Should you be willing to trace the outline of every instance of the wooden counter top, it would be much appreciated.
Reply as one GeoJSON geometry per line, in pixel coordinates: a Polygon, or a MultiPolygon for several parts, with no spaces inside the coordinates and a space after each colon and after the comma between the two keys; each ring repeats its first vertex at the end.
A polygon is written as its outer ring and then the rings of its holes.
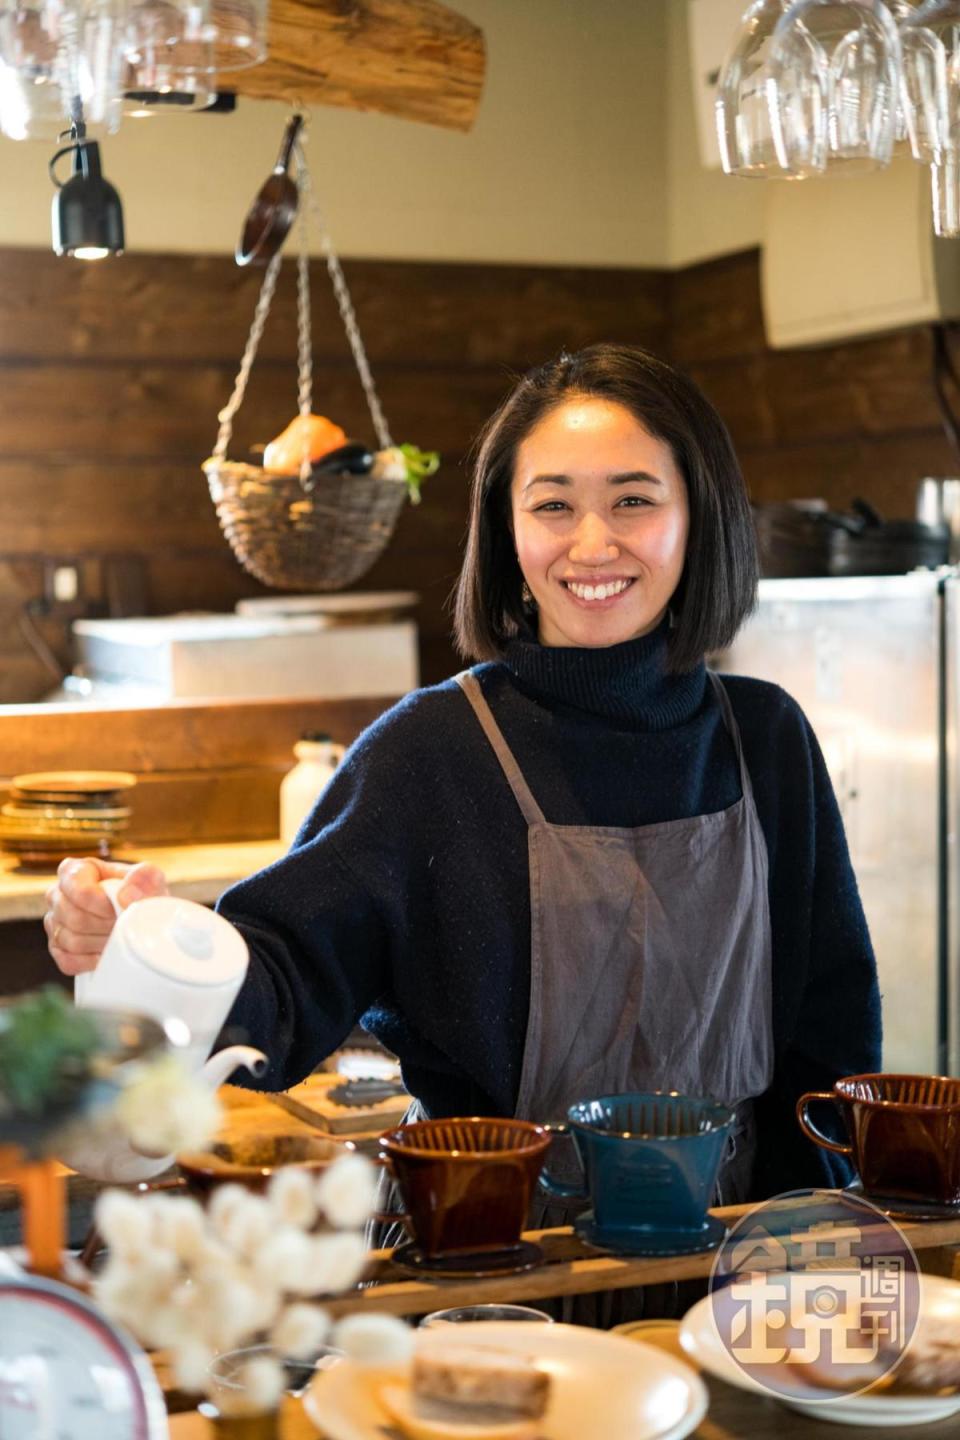
{"type": "MultiPolygon", "coordinates": [[[[845,1431],[853,1436],[869,1435],[862,1427],[851,1428],[797,1414],[774,1400],[749,1394],[708,1376],[702,1376],[709,1392],[709,1409],[702,1422],[691,1434],[691,1440],[842,1440],[845,1431]]],[[[320,1432],[308,1417],[300,1400],[288,1398],[284,1404],[279,1432],[281,1440],[315,1440],[320,1432]]],[[[195,1410],[169,1416],[170,1440],[213,1440],[215,1433],[209,1421],[195,1410]]],[[[899,1440],[957,1440],[957,1416],[953,1416],[941,1422],[901,1426],[888,1432],[899,1440]]],[[[399,1432],[384,1430],[381,1434],[393,1436],[399,1432]]]]}
{"type": "MultiPolygon", "coordinates": [[[[226,888],[236,881],[271,863],[285,852],[281,842],[277,840],[144,848],[119,855],[118,859],[149,862],[158,865],[166,874],[173,894],[202,903],[213,903],[226,888]]],[[[0,853],[0,921],[40,919],[46,908],[45,895],[54,878],[52,872],[21,869],[14,856],[0,853]]]]}
{"type": "MultiPolygon", "coordinates": [[[[437,1307],[467,1302],[517,1301],[658,1282],[669,1270],[670,1278],[708,1274],[713,1256],[703,1255],[666,1260],[640,1260],[599,1253],[583,1245],[568,1228],[529,1234],[545,1246],[546,1264],[526,1274],[468,1281],[438,1280],[412,1276],[392,1264],[392,1251],[373,1252],[367,1282],[357,1290],[323,1303],[335,1315],[361,1310],[416,1315],[437,1307]]],[[[710,1395],[710,1410],[693,1435],[693,1440],[841,1440],[837,1425],[791,1412],[772,1399],[754,1396],[704,1376],[710,1395]]],[[[247,1091],[227,1086],[220,1093],[228,1109],[223,1133],[230,1135],[309,1132],[313,1128],[284,1108],[284,1096],[247,1091]]],[[[903,1224],[925,1271],[957,1277],[960,1220],[903,1224]]],[[[297,1399],[285,1402],[279,1440],[313,1440],[318,1433],[297,1399]]],[[[192,1410],[170,1415],[170,1440],[210,1440],[214,1432],[205,1417],[192,1410]]],[[[937,1440],[958,1434],[956,1415],[940,1423],[898,1427],[900,1440],[937,1440]]],[[[717,1212],[730,1220],[750,1207],[739,1206],[717,1212]]],[[[162,1356],[154,1359],[162,1385],[167,1379],[162,1356]]],[[[175,1391],[167,1394],[168,1407],[175,1409],[175,1391]]]]}

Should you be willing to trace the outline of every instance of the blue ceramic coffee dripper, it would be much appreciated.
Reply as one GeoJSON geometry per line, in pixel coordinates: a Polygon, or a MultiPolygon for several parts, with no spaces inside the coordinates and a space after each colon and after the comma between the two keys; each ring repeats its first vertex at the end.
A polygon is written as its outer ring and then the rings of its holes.
{"type": "Polygon", "coordinates": [[[632,1254],[661,1255],[695,1252],[716,1247],[726,1234],[722,1222],[707,1214],[735,1116],[734,1109],[708,1100],[665,1091],[605,1096],[579,1102],[568,1110],[566,1123],[548,1127],[555,1134],[572,1135],[583,1172],[583,1184],[568,1184],[552,1176],[547,1167],[540,1176],[541,1189],[562,1200],[589,1200],[593,1207],[575,1222],[576,1231],[591,1244],[632,1254]]]}

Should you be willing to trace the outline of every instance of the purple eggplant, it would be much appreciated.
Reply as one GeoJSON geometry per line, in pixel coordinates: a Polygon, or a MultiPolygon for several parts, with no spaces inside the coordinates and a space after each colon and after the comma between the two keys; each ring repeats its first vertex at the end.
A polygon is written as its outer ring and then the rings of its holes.
{"type": "Polygon", "coordinates": [[[374,454],[362,443],[350,442],[326,453],[312,465],[312,475],[329,475],[344,474],[363,475],[369,473],[374,463],[374,454]]]}

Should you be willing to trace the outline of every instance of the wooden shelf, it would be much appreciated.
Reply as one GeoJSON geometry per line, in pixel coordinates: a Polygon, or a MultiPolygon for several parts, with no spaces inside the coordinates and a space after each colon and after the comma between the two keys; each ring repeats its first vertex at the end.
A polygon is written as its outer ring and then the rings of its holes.
{"type": "MultiPolygon", "coordinates": [[[[213,903],[223,891],[236,881],[271,863],[283,853],[282,843],[278,840],[158,847],[140,846],[117,852],[117,860],[146,861],[157,865],[165,872],[173,895],[204,903],[213,903]]],[[[45,894],[56,877],[50,871],[32,872],[18,868],[15,856],[0,856],[0,922],[9,920],[40,919],[47,908],[45,894]]]]}
{"type": "Polygon", "coordinates": [[[223,87],[240,95],[304,105],[324,104],[377,112],[457,130],[468,131],[474,123],[483,87],[486,61],[483,32],[466,17],[434,0],[299,0],[272,0],[269,19],[267,61],[251,69],[222,75],[223,87]]]}
{"type": "MultiPolygon", "coordinates": [[[[415,1316],[439,1308],[482,1303],[516,1303],[708,1277],[713,1263],[714,1253],[664,1258],[630,1258],[604,1253],[585,1245],[569,1227],[529,1232],[523,1238],[543,1246],[545,1263],[524,1273],[486,1278],[449,1279],[415,1276],[393,1263],[393,1250],[372,1251],[368,1279],[361,1290],[323,1302],[332,1315],[368,1310],[415,1316]]],[[[946,1247],[960,1247],[960,1219],[902,1223],[900,1227],[920,1256],[921,1268],[953,1274],[952,1256],[946,1247]]],[[[710,1212],[730,1225],[750,1210],[752,1206],[723,1207],[710,1212]]]]}

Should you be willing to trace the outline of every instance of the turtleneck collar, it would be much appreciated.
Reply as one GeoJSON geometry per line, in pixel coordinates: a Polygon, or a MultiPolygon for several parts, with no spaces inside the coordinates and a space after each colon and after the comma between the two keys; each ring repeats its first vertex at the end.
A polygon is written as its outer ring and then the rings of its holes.
{"type": "Polygon", "coordinates": [[[656,630],[645,636],[607,648],[549,647],[540,644],[534,631],[527,626],[507,645],[503,662],[522,690],[548,703],[569,706],[610,720],[626,722],[653,731],[668,729],[691,718],[702,704],[707,674],[703,662],[687,674],[671,675],[666,670],[668,624],[665,620],[656,630]]]}

